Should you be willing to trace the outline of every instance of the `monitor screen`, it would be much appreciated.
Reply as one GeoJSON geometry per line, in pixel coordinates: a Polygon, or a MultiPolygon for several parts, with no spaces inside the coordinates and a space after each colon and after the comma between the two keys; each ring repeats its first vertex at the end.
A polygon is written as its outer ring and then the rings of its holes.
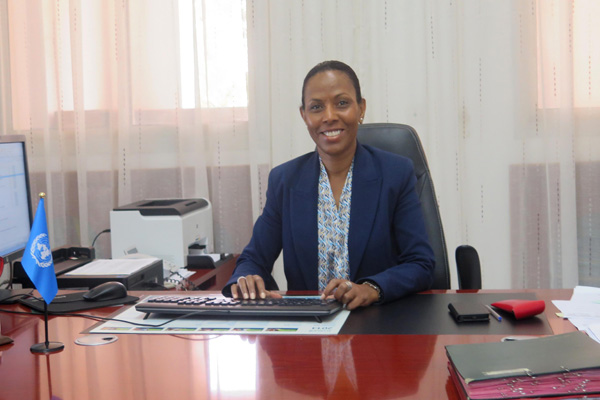
{"type": "Polygon", "coordinates": [[[0,136],[0,255],[7,263],[21,257],[28,241],[32,220],[31,199],[29,188],[29,182],[25,142],[25,137],[21,135],[9,136],[0,136]]]}

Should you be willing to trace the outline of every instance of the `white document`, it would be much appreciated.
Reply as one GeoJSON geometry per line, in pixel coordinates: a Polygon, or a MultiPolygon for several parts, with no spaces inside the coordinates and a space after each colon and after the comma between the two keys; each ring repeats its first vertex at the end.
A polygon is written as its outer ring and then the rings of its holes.
{"type": "Polygon", "coordinates": [[[600,318],[600,304],[592,303],[583,301],[579,301],[553,300],[553,304],[558,308],[559,308],[564,318],[578,317],[593,318],[600,318]]]}
{"type": "Polygon", "coordinates": [[[589,336],[598,342],[600,342],[600,323],[596,323],[594,324],[590,324],[586,330],[589,336]]]}
{"type": "Polygon", "coordinates": [[[553,304],[561,311],[563,317],[568,319],[578,329],[587,332],[590,337],[599,342],[600,342],[600,288],[581,286],[577,286],[574,290],[570,300],[552,300],[553,304]]]}
{"type": "Polygon", "coordinates": [[[86,275],[90,276],[109,275],[121,275],[128,276],[159,260],[158,258],[142,258],[140,259],[98,259],[66,273],[65,275],[86,275]]]}
{"type": "Polygon", "coordinates": [[[570,300],[553,300],[553,304],[559,309],[565,318],[577,317],[590,318],[600,318],[600,288],[581,286],[576,286],[570,300]]]}
{"type": "Polygon", "coordinates": [[[577,302],[585,302],[593,304],[600,304],[600,288],[583,286],[577,286],[574,290],[570,301],[577,302]]]}

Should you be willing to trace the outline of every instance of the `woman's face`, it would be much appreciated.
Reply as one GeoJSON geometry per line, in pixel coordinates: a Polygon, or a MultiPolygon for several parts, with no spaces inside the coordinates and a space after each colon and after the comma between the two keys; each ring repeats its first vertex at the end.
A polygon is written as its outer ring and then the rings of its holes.
{"type": "Polygon", "coordinates": [[[304,121],[321,157],[353,156],[356,148],[356,138],[359,122],[364,116],[366,108],[366,102],[363,98],[360,104],[356,98],[356,92],[351,80],[344,72],[333,70],[327,70],[318,73],[308,80],[304,94],[304,108],[300,107],[300,112],[304,121]]]}

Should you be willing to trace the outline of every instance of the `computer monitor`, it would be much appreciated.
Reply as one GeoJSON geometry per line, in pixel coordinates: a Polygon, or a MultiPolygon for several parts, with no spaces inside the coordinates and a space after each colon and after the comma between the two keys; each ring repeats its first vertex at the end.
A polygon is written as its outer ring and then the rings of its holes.
{"type": "Polygon", "coordinates": [[[0,135],[0,257],[3,258],[5,264],[11,263],[22,256],[28,241],[32,222],[32,210],[26,149],[25,135],[0,135]]]}

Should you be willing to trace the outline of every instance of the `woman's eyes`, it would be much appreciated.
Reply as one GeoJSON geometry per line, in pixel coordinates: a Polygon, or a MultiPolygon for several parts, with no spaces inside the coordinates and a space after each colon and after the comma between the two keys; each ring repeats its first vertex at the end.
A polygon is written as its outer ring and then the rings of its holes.
{"type": "MultiPolygon", "coordinates": [[[[325,108],[323,104],[312,104],[314,105],[310,105],[309,108],[312,111],[320,111],[325,108]]],[[[350,105],[350,101],[346,100],[340,100],[336,103],[336,107],[340,107],[344,108],[350,105]]]]}

